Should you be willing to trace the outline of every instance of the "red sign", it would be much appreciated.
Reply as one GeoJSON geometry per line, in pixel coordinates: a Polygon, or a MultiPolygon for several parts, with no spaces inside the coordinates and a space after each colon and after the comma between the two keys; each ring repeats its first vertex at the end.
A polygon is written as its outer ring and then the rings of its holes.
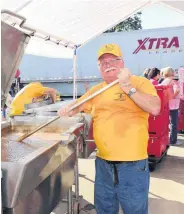
{"type": "Polygon", "coordinates": [[[175,48],[179,48],[179,41],[178,37],[174,37],[170,39],[166,37],[162,38],[152,38],[148,37],[143,40],[138,40],[138,46],[134,52],[133,53],[133,54],[137,54],[140,50],[149,50],[147,51],[154,49],[154,50],[156,49],[157,50],[161,48],[164,49],[175,48]]]}

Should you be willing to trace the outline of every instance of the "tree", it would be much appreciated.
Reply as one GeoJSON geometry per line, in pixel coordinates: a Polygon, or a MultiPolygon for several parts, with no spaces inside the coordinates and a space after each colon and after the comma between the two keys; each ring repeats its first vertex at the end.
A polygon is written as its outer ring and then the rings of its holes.
{"type": "Polygon", "coordinates": [[[137,13],[132,17],[130,17],[124,21],[113,27],[105,32],[106,33],[117,32],[128,31],[133,30],[137,30],[142,29],[141,18],[141,14],[143,13],[139,12],[137,13]]]}

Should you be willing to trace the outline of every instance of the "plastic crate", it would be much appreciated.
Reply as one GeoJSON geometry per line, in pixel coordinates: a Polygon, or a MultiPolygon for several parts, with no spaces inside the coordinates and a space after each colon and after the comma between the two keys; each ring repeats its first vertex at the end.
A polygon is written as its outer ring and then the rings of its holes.
{"type": "Polygon", "coordinates": [[[169,99],[168,92],[169,88],[168,86],[156,85],[155,86],[155,87],[157,91],[157,93],[161,100],[161,109],[160,114],[163,114],[161,113],[167,110],[169,110],[169,99]]]}
{"type": "Polygon", "coordinates": [[[179,111],[184,114],[184,100],[180,100],[180,104],[179,111]]]}
{"type": "Polygon", "coordinates": [[[183,131],[184,129],[184,112],[179,112],[178,119],[178,131],[183,131]]]}
{"type": "Polygon", "coordinates": [[[156,158],[161,158],[163,153],[165,152],[169,143],[169,133],[168,129],[167,129],[162,136],[156,137],[151,137],[151,136],[149,137],[148,148],[148,155],[151,156],[155,157],[156,158]]]}
{"type": "Polygon", "coordinates": [[[153,137],[157,137],[161,136],[166,132],[164,131],[168,130],[169,120],[169,112],[170,111],[166,110],[165,111],[160,114],[161,115],[155,116],[149,116],[149,121],[148,119],[149,125],[149,136],[153,137]]]}

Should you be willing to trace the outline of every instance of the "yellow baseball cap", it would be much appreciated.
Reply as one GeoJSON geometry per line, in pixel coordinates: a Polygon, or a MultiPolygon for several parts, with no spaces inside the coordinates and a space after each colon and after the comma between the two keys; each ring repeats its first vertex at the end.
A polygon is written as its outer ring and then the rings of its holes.
{"type": "Polygon", "coordinates": [[[112,54],[118,57],[122,57],[122,53],[120,47],[116,44],[106,44],[101,47],[100,48],[98,52],[98,59],[103,55],[108,53],[111,54],[112,54]]]}

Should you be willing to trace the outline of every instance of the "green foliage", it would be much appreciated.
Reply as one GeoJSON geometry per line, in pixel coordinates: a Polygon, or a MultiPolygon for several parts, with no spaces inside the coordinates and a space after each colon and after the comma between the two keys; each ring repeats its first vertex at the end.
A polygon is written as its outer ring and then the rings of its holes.
{"type": "Polygon", "coordinates": [[[105,32],[106,33],[117,32],[128,31],[133,30],[137,30],[142,29],[141,16],[141,14],[143,13],[139,12],[137,13],[132,17],[130,17],[124,21],[113,27],[105,32]]]}

